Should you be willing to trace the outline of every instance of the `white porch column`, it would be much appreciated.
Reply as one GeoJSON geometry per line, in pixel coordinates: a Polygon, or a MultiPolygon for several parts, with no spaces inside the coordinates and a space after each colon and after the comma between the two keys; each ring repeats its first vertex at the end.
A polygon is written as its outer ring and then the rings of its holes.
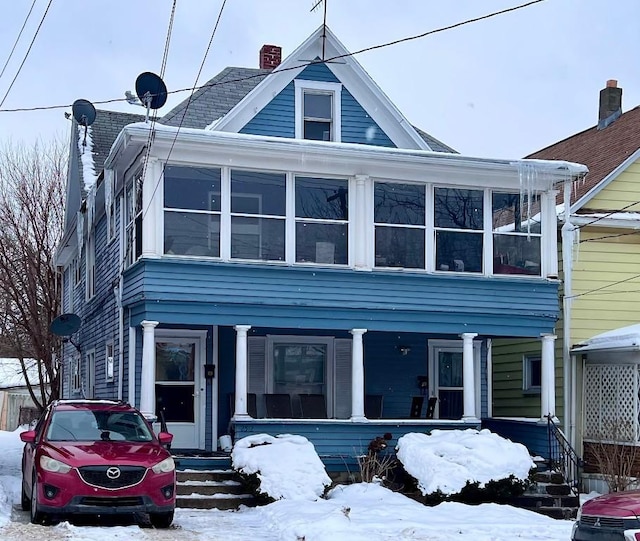
{"type": "Polygon", "coordinates": [[[142,361],[141,377],[140,398],[140,410],[143,414],[155,416],[155,377],[156,373],[155,352],[155,336],[154,329],[160,323],[157,321],[151,321],[145,320],[141,322],[143,329],[143,338],[142,361]]]}
{"type": "Polygon", "coordinates": [[[552,334],[541,334],[542,343],[541,366],[541,420],[544,420],[548,417],[555,418],[555,357],[554,353],[556,336],[552,334]]]}
{"type": "Polygon", "coordinates": [[[476,400],[475,397],[475,384],[474,353],[473,340],[477,335],[477,333],[463,333],[459,336],[463,339],[463,419],[478,419],[475,409],[476,400]]]}
{"type": "Polygon", "coordinates": [[[159,215],[162,211],[159,194],[163,191],[157,189],[158,182],[161,182],[162,168],[162,163],[156,158],[150,157],[147,162],[142,188],[142,257],[148,258],[155,257],[159,257],[163,251],[163,240],[162,235],[158,232],[160,222],[159,215]]]}
{"type": "Polygon", "coordinates": [[[351,421],[357,421],[365,420],[364,409],[364,371],[363,348],[363,336],[367,329],[353,329],[349,332],[353,335],[352,346],[352,408],[351,421]]]}
{"type": "Polygon", "coordinates": [[[236,361],[235,384],[235,412],[233,418],[248,418],[247,401],[247,335],[248,331],[252,327],[249,325],[237,325],[233,327],[236,331],[236,361]]]}

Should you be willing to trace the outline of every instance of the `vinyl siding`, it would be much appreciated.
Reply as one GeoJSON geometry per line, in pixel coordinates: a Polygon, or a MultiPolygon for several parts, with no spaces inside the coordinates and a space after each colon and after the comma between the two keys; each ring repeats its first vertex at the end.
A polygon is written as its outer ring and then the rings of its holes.
{"type": "MultiPolygon", "coordinates": [[[[635,202],[640,200],[640,160],[632,164],[614,180],[585,205],[581,212],[589,212],[589,210],[600,210],[613,211],[622,209],[631,203],[635,202]]],[[[637,212],[637,206],[630,210],[637,212]]]]}
{"type": "MultiPolygon", "coordinates": [[[[240,133],[291,138],[295,138],[295,84],[293,80],[241,129],[240,133]]],[[[357,143],[391,147],[396,147],[393,143],[344,86],[341,93],[341,142],[357,143]]],[[[306,67],[295,79],[299,80],[318,81],[336,83],[340,82],[331,71],[324,64],[316,64],[306,67]]]]}
{"type": "Polygon", "coordinates": [[[364,327],[373,330],[458,334],[472,331],[488,336],[533,336],[552,331],[558,314],[557,299],[557,284],[541,280],[501,279],[377,271],[367,273],[341,269],[275,266],[193,261],[148,260],[140,262],[126,272],[124,304],[132,308],[135,325],[145,318],[174,323],[234,325],[240,322],[251,325],[324,329],[364,327]]]}

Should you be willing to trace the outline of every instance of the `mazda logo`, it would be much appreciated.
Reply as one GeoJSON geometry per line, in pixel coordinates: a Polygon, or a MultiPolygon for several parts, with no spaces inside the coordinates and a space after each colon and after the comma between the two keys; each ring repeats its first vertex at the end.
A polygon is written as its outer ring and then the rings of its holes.
{"type": "Polygon", "coordinates": [[[121,472],[119,468],[117,467],[109,467],[106,472],[107,477],[110,479],[116,479],[120,476],[121,472]]]}

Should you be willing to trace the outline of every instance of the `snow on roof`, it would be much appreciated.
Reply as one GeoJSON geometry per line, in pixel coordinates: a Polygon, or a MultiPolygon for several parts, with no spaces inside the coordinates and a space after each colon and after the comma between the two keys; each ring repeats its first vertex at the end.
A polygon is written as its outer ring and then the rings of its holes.
{"type": "Polygon", "coordinates": [[[93,149],[92,130],[91,126],[86,127],[86,137],[85,134],[85,127],[78,124],[78,145],[79,153],[82,165],[82,173],[84,188],[88,194],[92,187],[96,184],[97,178],[93,156],[93,149]]]}
{"type": "MultiPolygon", "coordinates": [[[[0,389],[4,389],[20,387],[25,387],[26,383],[22,371],[20,360],[16,358],[0,358],[0,389]]],[[[39,381],[37,363],[34,359],[25,359],[25,364],[30,383],[36,383],[39,381]]]]}
{"type": "Polygon", "coordinates": [[[579,352],[601,350],[640,350],[640,324],[634,324],[609,331],[599,334],[573,347],[571,352],[579,352]]]}

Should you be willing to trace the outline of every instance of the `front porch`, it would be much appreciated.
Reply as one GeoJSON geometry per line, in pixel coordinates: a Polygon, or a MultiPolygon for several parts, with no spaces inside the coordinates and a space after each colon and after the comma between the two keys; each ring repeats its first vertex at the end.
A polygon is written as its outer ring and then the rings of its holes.
{"type": "Polygon", "coordinates": [[[261,433],[278,434],[294,434],[306,437],[315,447],[328,472],[358,472],[358,457],[366,454],[369,443],[375,438],[390,435],[388,442],[389,448],[394,449],[398,439],[404,435],[413,432],[428,433],[436,429],[452,429],[463,430],[469,428],[480,429],[480,421],[450,420],[431,420],[401,419],[367,420],[358,421],[331,419],[324,420],[314,419],[246,419],[231,421],[235,439],[261,433]]]}

